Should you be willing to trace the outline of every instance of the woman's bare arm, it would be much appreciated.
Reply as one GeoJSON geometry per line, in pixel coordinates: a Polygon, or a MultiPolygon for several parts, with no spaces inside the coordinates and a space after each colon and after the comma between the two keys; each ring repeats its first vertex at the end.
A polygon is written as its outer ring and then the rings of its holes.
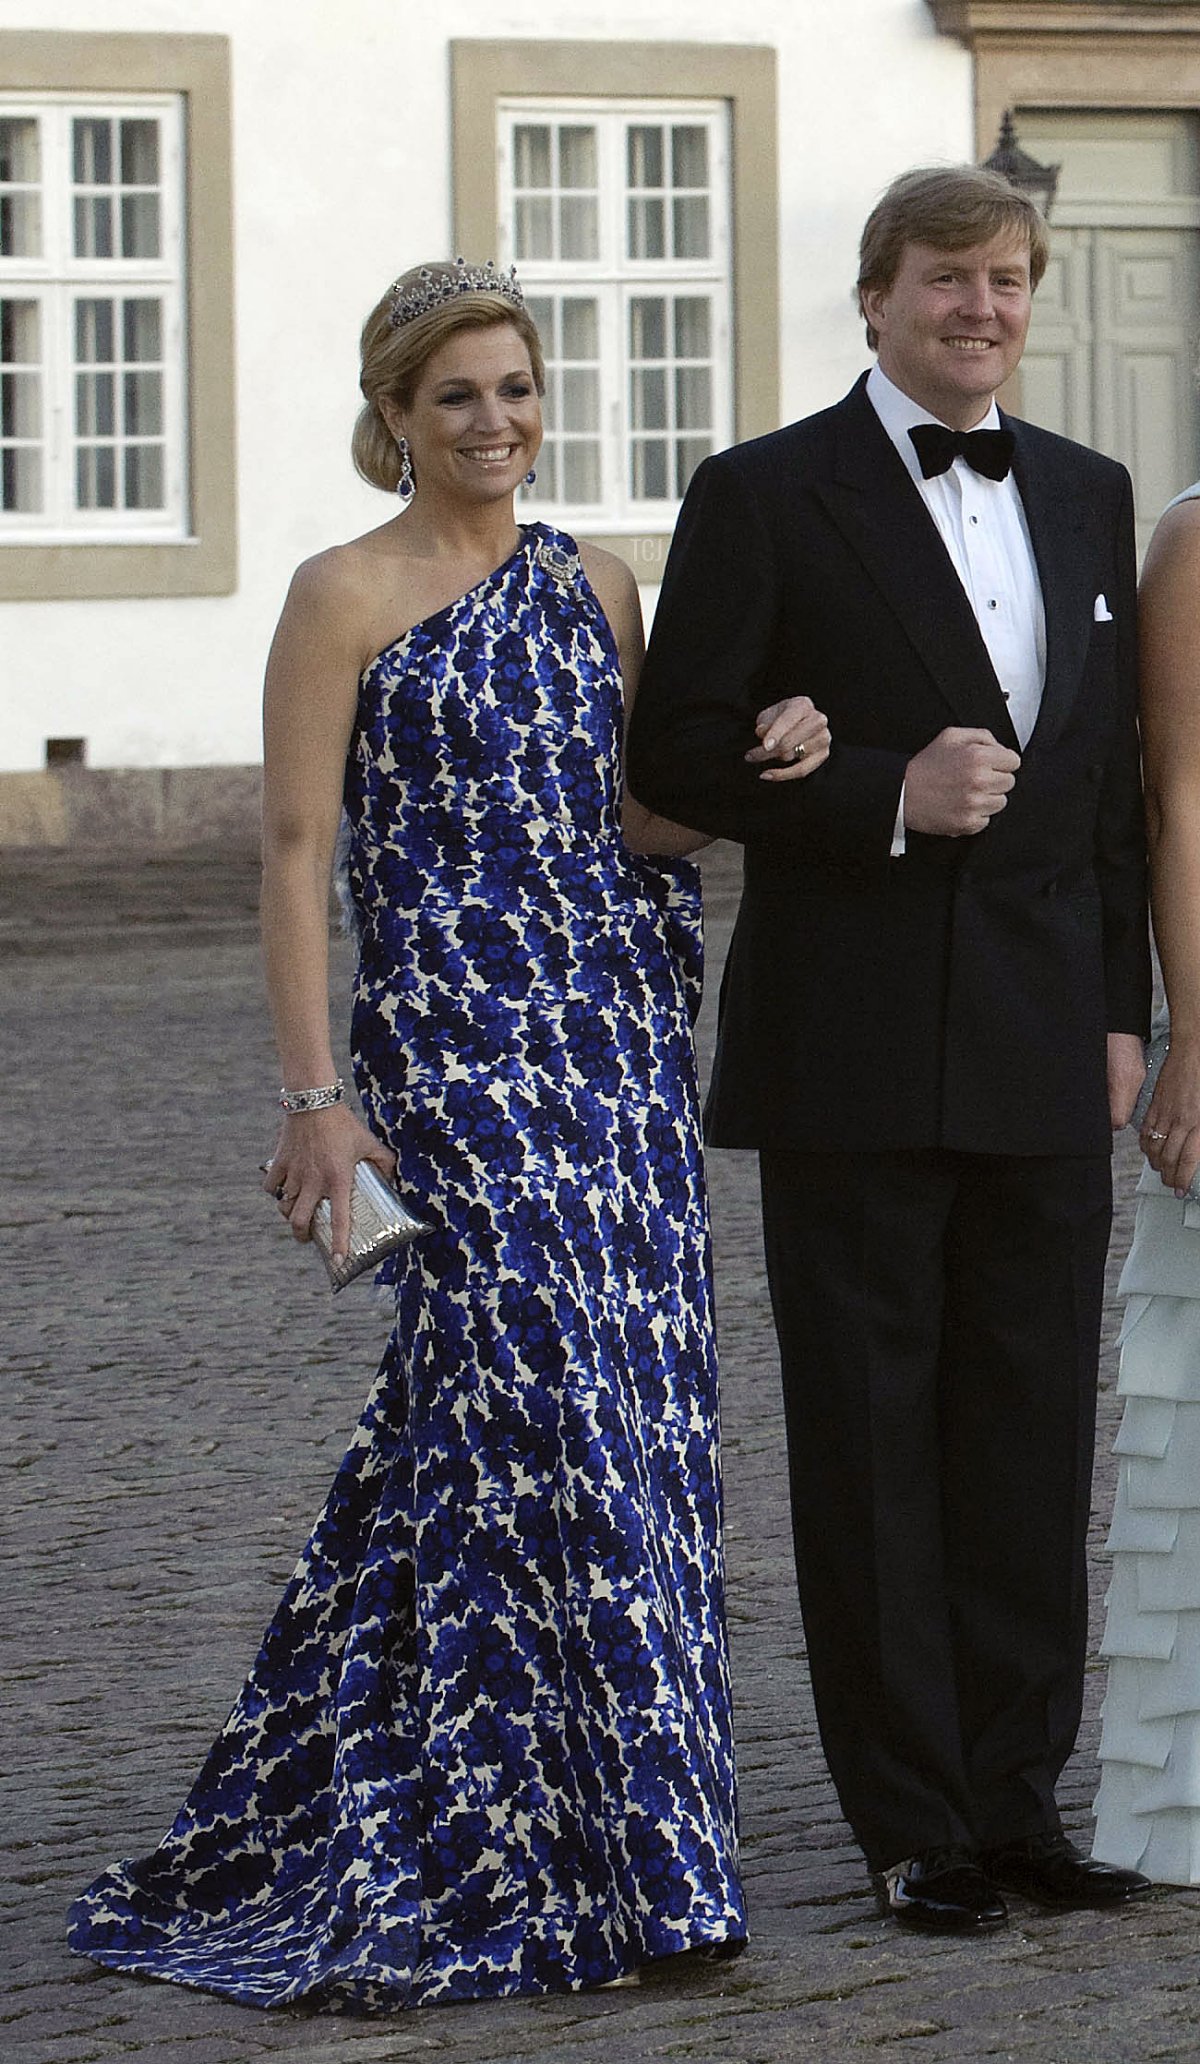
{"type": "MultiPolygon", "coordinates": [[[[265,683],[262,932],[266,980],[284,1084],[288,1090],[323,1086],[335,1080],[328,1011],[328,909],[330,877],[341,806],[345,761],[354,721],[359,673],[364,660],[359,599],[341,554],[330,553],[301,567],[294,579],[270,650],[265,683]]],[[[334,1251],[344,1253],[349,1234],[349,1195],[354,1165],[366,1157],[390,1174],[395,1157],[343,1106],[286,1117],[263,1187],[284,1192],[281,1205],[297,1238],[308,1239],[313,1209],[324,1195],[331,1201],[334,1251]]]]}

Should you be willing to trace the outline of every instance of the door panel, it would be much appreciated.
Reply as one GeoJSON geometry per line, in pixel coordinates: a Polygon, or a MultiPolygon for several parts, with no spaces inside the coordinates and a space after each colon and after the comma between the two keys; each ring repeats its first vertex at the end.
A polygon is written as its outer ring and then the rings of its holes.
{"type": "Polygon", "coordinates": [[[1118,457],[1131,471],[1137,500],[1139,547],[1143,549],[1166,501],[1200,475],[1200,416],[1194,363],[1200,322],[1200,231],[1195,226],[1200,185],[1200,127],[1193,116],[1159,115],[1018,115],[1021,144],[1036,157],[1062,166],[1048,271],[1038,291],[1020,381],[1020,410],[1032,420],[1118,457]]]}
{"type": "Polygon", "coordinates": [[[1095,396],[1094,437],[1098,447],[1122,459],[1132,474],[1139,522],[1139,545],[1143,549],[1165,503],[1200,472],[1193,360],[1196,310],[1200,288],[1200,238],[1191,230],[1128,230],[1095,231],[1093,276],[1095,396]]]}
{"type": "Polygon", "coordinates": [[[1093,351],[1091,231],[1066,230],[1055,233],[1049,266],[1035,296],[1034,316],[1020,374],[1020,413],[1044,427],[1085,443],[1089,442],[1093,417],[1093,351]]]}

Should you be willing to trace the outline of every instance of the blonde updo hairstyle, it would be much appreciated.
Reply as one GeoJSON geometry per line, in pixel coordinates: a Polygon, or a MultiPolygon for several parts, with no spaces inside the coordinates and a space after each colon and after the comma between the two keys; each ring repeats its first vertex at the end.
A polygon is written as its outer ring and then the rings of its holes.
{"type": "Polygon", "coordinates": [[[509,324],[526,344],[538,395],[545,393],[545,368],[537,330],[527,311],[497,292],[473,291],[458,295],[393,328],[391,312],[396,296],[421,285],[423,276],[450,277],[457,271],[451,260],[411,268],[387,290],[368,316],[362,330],[360,346],[360,386],[364,399],[352,436],[352,458],[358,474],[371,485],[394,493],[402,469],[398,447],[378,404],[384,398],[407,410],[427,361],[452,337],[463,331],[509,324]]]}

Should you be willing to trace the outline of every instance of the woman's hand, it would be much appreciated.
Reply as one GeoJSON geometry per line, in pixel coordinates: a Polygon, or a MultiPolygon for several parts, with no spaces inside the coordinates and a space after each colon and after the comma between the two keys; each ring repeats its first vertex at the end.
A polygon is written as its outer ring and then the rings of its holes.
{"type": "Polygon", "coordinates": [[[350,1198],[355,1167],[360,1160],[369,1160],[387,1180],[393,1177],[397,1155],[367,1129],[343,1103],[323,1110],[285,1115],[274,1154],[264,1173],[262,1188],[274,1196],[297,1241],[311,1240],[311,1223],[316,1206],[324,1197],[330,1200],[333,1255],[344,1259],[350,1238],[350,1198]]]}
{"type": "Polygon", "coordinates": [[[1158,1077],[1150,1107],[1142,1123],[1139,1140],[1146,1158],[1165,1184],[1181,1197],[1185,1195],[1200,1164],[1200,1047],[1172,1041],[1158,1077]]]}
{"type": "Polygon", "coordinates": [[[826,717],[814,707],[811,698],[802,695],[785,699],[762,710],[754,722],[759,744],[745,753],[745,759],[754,765],[772,761],[782,764],[765,766],[760,778],[766,781],[789,781],[804,778],[816,770],[829,756],[831,737],[826,717]]]}

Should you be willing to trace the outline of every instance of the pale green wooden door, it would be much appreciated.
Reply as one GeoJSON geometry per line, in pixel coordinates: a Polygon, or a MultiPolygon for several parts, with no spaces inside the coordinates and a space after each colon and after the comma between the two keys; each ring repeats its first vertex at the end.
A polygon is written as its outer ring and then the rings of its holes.
{"type": "Polygon", "coordinates": [[[1063,167],[1052,223],[1052,259],[1037,296],[1021,378],[1020,409],[1030,419],[1120,458],[1129,468],[1134,482],[1142,550],[1166,501],[1200,475],[1200,421],[1195,364],[1200,315],[1200,152],[1194,118],[1182,116],[1025,116],[1017,117],[1021,142],[1034,156],[1063,167]]]}

